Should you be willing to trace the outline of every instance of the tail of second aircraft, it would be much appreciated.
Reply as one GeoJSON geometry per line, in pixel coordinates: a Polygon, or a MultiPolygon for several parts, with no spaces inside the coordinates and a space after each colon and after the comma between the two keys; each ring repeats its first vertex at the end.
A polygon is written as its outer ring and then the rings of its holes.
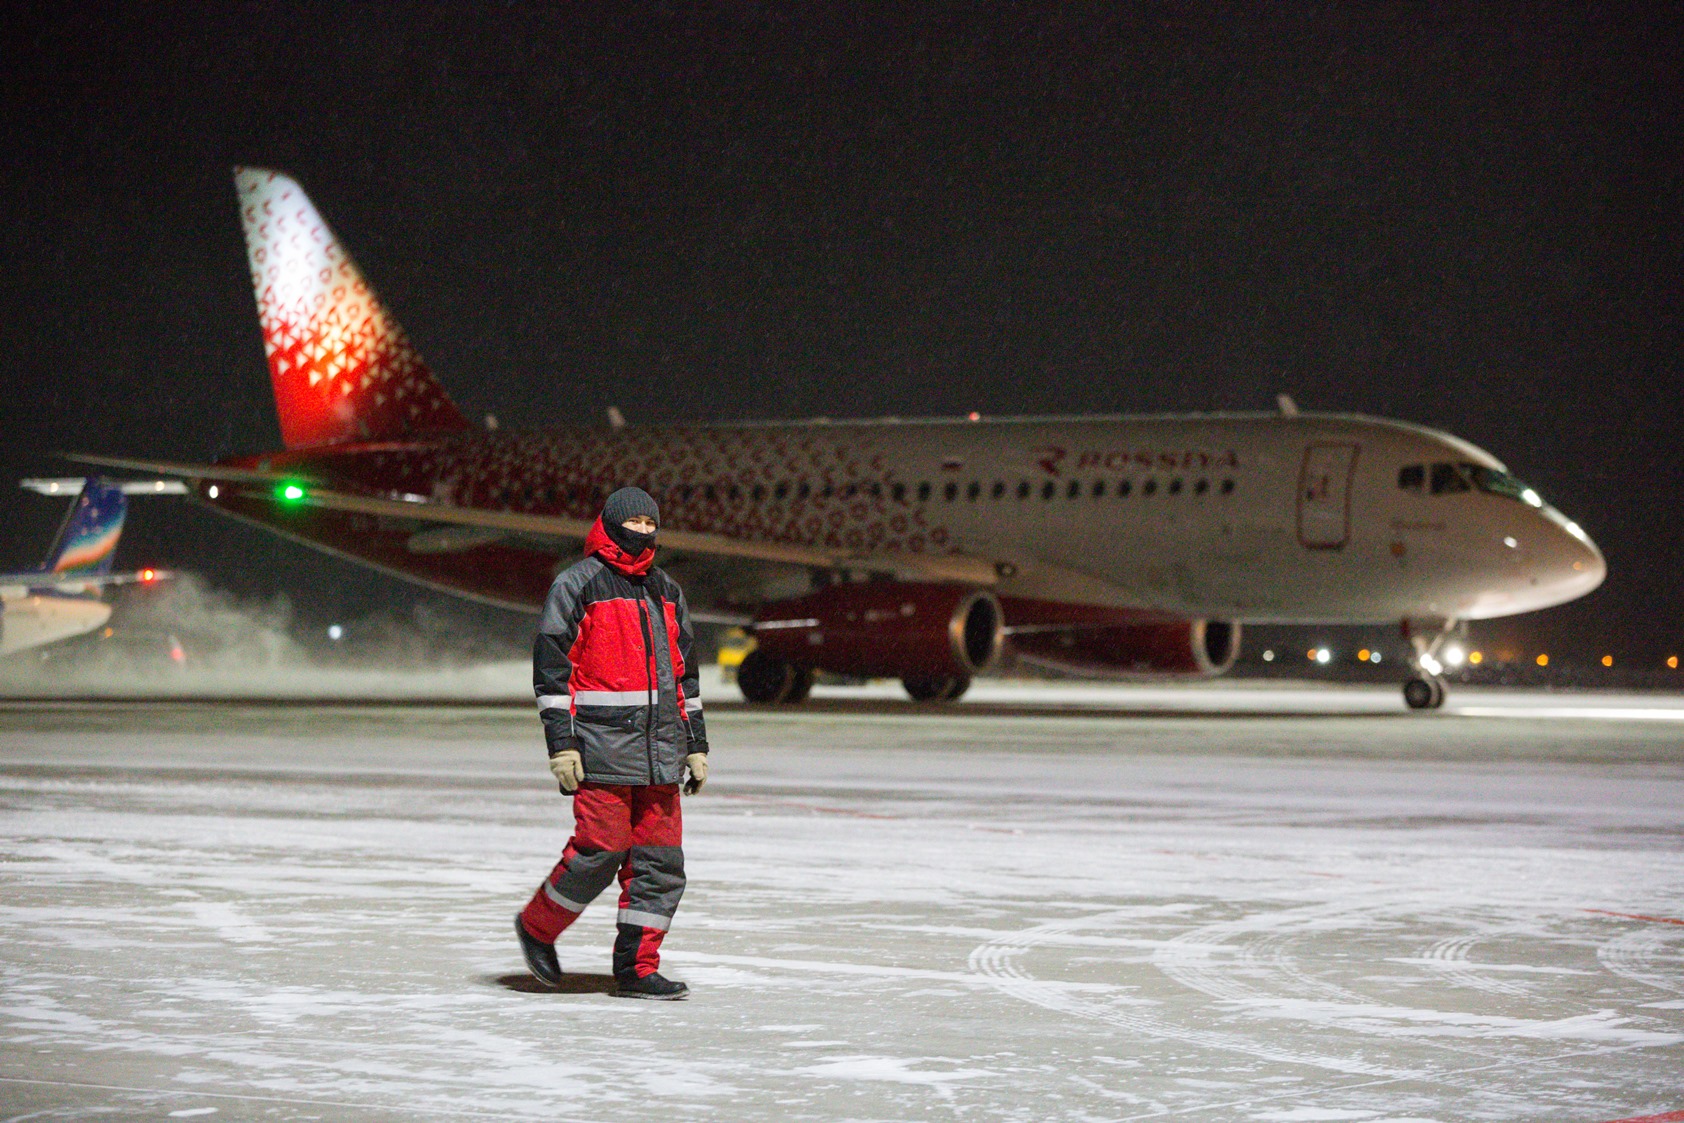
{"type": "Polygon", "coordinates": [[[113,560],[126,515],[126,500],[119,487],[96,478],[88,478],[78,498],[71,506],[41,570],[42,574],[69,576],[103,576],[111,573],[113,560]]]}
{"type": "Polygon", "coordinates": [[[235,168],[235,178],[257,303],[284,442],[289,449],[367,440],[391,440],[467,429],[467,422],[298,184],[283,173],[259,168],[235,168]]]}

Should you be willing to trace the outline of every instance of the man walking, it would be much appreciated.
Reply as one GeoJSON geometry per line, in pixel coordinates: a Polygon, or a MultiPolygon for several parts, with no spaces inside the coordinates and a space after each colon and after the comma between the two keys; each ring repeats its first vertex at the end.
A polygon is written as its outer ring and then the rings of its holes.
{"type": "Polygon", "coordinates": [[[575,829],[560,861],[514,922],[527,963],[536,978],[556,986],[562,977],[553,942],[617,875],[621,888],[613,967],[620,997],[684,999],[689,988],[659,975],[659,950],[685,887],[679,785],[692,795],[707,781],[707,745],[687,607],[678,585],[653,563],[660,510],[651,495],[630,486],[612,493],[585,541],[586,557],[560,574],[549,591],[534,647],[534,686],[553,772],[563,792],[574,796],[575,829]]]}

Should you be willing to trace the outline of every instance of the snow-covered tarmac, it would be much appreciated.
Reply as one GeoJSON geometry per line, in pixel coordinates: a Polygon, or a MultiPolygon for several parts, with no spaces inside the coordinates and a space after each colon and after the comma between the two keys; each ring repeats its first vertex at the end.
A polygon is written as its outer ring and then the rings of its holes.
{"type": "Polygon", "coordinates": [[[1534,1121],[1589,1123],[1684,1112],[1684,727],[1684,708],[1667,699],[1457,694],[1462,714],[1410,715],[1336,693],[1323,705],[1247,687],[1168,711],[1137,691],[1092,714],[1065,700],[1041,714],[1009,698],[939,712],[858,696],[795,712],[713,707],[714,783],[685,806],[690,887],[668,945],[667,969],[695,989],[688,1003],[634,1003],[607,995],[613,900],[606,895],[561,942],[572,986],[546,993],[526,976],[508,924],[566,839],[571,817],[542,764],[535,719],[526,709],[0,702],[0,1118],[448,1119],[1534,1121]]]}

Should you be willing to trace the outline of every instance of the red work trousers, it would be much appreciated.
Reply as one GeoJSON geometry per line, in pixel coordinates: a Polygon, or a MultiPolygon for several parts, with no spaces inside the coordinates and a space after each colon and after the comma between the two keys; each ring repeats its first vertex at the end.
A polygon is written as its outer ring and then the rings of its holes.
{"type": "Polygon", "coordinates": [[[685,886],[679,789],[677,785],[625,786],[583,783],[574,796],[575,829],[561,859],[521,913],[528,934],[541,941],[552,943],[617,876],[621,886],[613,969],[617,976],[645,976],[658,970],[660,945],[670,925],[685,886]]]}

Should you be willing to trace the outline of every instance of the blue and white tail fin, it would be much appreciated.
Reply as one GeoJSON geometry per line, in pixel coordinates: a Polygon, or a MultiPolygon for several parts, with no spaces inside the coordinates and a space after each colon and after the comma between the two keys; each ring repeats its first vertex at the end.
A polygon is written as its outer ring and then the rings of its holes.
{"type": "Polygon", "coordinates": [[[110,575],[118,542],[126,515],[126,501],[120,487],[95,477],[86,480],[81,493],[71,506],[40,572],[67,577],[110,575]]]}

